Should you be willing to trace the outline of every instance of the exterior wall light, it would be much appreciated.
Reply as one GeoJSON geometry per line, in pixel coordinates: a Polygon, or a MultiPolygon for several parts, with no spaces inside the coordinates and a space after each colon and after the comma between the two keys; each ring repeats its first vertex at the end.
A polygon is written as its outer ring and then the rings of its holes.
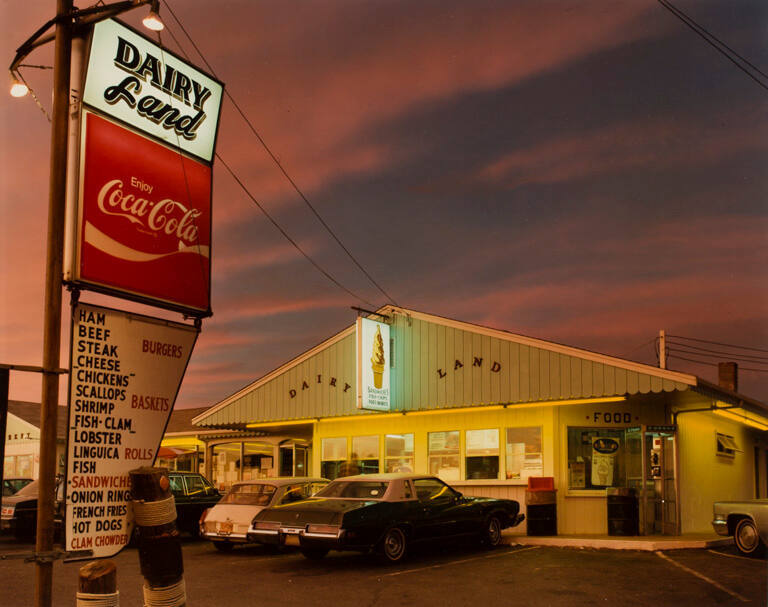
{"type": "Polygon", "coordinates": [[[11,96],[16,97],[22,97],[26,96],[29,92],[27,85],[18,77],[11,71],[11,81],[10,92],[11,96]]]}
{"type": "Polygon", "coordinates": [[[143,25],[148,29],[154,31],[161,31],[164,29],[164,25],[159,16],[159,0],[153,0],[151,4],[150,12],[142,21],[143,25]]]}

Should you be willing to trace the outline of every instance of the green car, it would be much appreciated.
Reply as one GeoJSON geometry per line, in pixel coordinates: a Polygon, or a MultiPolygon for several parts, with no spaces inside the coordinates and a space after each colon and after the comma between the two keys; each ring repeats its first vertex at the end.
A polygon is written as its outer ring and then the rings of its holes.
{"type": "Polygon", "coordinates": [[[181,531],[185,531],[195,536],[199,536],[199,521],[204,511],[218,503],[221,498],[221,494],[201,473],[173,471],[168,473],[170,484],[170,489],[175,499],[175,504],[177,515],[176,526],[181,531]]]}
{"type": "Polygon", "coordinates": [[[385,562],[396,563],[404,559],[412,545],[450,539],[473,538],[490,547],[500,544],[502,529],[516,526],[524,520],[518,501],[464,496],[436,477],[413,474],[367,474],[336,479],[310,499],[264,509],[254,518],[247,535],[248,539],[255,542],[280,546],[297,546],[307,558],[315,559],[324,557],[330,550],[377,551],[385,562]]]}

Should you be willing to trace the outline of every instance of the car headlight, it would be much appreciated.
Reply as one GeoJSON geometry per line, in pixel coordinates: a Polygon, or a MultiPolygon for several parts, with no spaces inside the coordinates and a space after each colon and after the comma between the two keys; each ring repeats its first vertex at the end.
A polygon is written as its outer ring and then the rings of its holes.
{"type": "Polygon", "coordinates": [[[335,525],[313,524],[309,524],[307,527],[307,532],[310,533],[327,534],[331,534],[336,535],[339,530],[339,526],[335,525]]]}

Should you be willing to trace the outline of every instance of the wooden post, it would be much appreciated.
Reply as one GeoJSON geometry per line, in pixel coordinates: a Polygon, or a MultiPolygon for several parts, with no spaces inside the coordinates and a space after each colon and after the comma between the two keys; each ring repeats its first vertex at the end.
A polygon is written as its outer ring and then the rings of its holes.
{"type": "Polygon", "coordinates": [[[116,571],[116,565],[111,561],[93,561],[80,568],[79,573],[77,600],[77,607],[86,607],[90,605],[107,606],[119,606],[119,594],[117,590],[116,571]]]}
{"type": "Polygon", "coordinates": [[[183,575],[183,561],[176,521],[175,501],[171,492],[167,468],[143,467],[130,471],[134,516],[138,534],[140,569],[145,579],[144,590],[144,603],[146,607],[164,606],[171,605],[178,607],[186,605],[186,597],[183,575]]]}

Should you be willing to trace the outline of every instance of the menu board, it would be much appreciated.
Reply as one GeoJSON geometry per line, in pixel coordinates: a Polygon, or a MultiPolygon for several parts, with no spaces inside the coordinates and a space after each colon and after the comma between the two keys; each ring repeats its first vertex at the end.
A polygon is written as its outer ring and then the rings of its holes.
{"type": "Polygon", "coordinates": [[[65,525],[67,550],[92,550],[92,558],[110,557],[120,551],[131,538],[132,519],[129,470],[153,464],[198,334],[196,327],[81,303],[73,307],[70,362],[65,525]]]}

